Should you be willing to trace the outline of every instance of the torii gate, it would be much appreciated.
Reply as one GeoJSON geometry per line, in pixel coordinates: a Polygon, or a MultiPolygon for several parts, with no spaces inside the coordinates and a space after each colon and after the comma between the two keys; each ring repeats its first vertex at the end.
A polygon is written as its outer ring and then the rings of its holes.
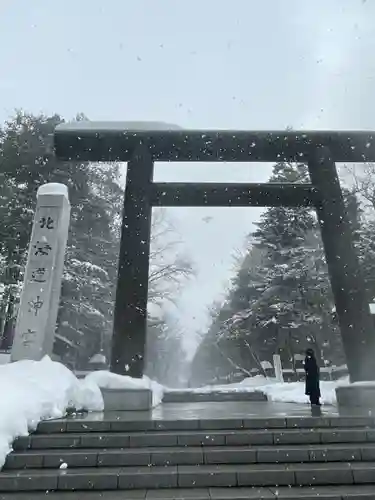
{"type": "Polygon", "coordinates": [[[152,206],[206,206],[229,207],[310,206],[315,207],[320,224],[323,243],[351,381],[374,380],[375,334],[363,280],[354,248],[350,224],[348,220],[335,162],[364,162],[375,161],[375,146],[374,133],[322,131],[303,132],[285,131],[249,131],[185,130],[167,126],[164,130],[147,129],[118,122],[77,122],[57,126],[54,137],[56,157],[63,161],[122,161],[128,163],[126,182],[113,332],[111,366],[113,372],[138,377],[143,375],[147,322],[147,310],[149,255],[152,206]],[[154,164],[158,161],[231,162],[307,162],[312,184],[176,183],[153,183],[154,164]]]}

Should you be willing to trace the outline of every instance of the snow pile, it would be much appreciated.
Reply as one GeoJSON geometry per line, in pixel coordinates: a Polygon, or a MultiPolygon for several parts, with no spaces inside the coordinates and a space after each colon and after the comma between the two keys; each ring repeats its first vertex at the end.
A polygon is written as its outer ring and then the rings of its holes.
{"type": "MultiPolygon", "coordinates": [[[[259,389],[266,395],[269,401],[293,403],[310,403],[308,398],[305,394],[305,384],[302,382],[293,382],[289,383],[276,383],[265,385],[259,389]]],[[[336,405],[336,395],[335,390],[337,386],[337,382],[325,381],[320,382],[321,394],[321,403],[328,405],[336,405]]]]}
{"type": "Polygon", "coordinates": [[[269,384],[277,380],[274,378],[266,378],[261,375],[258,375],[253,377],[249,377],[245,379],[239,383],[225,384],[221,385],[209,385],[201,387],[194,389],[171,389],[167,388],[168,392],[185,392],[189,393],[191,392],[195,393],[204,394],[214,392],[221,392],[225,393],[232,392],[237,392],[241,393],[246,392],[252,392],[260,390],[261,387],[269,384]]]}
{"type": "Polygon", "coordinates": [[[78,410],[103,411],[103,400],[99,387],[88,380],[79,381],[72,372],[63,365],[51,360],[47,355],[40,362],[25,360],[0,366],[0,385],[2,389],[2,394],[0,408],[0,469],[4,464],[6,456],[11,450],[12,443],[16,437],[28,435],[29,431],[34,431],[41,420],[63,417],[66,413],[67,408],[74,408],[78,410]]]}
{"type": "Polygon", "coordinates": [[[363,387],[374,387],[375,385],[375,381],[358,381],[360,382],[355,382],[351,384],[352,386],[363,387]]]}
{"type": "MultiPolygon", "coordinates": [[[[268,378],[261,376],[245,379],[238,385],[246,388],[250,387],[253,390],[259,391],[265,394],[269,401],[293,403],[309,403],[309,399],[305,394],[305,382],[289,382],[285,383],[279,382],[274,378],[268,378]]],[[[335,390],[338,385],[349,383],[348,379],[337,381],[320,381],[321,395],[321,403],[329,405],[336,405],[336,395],[335,390]]]]}
{"type": "MultiPolygon", "coordinates": [[[[207,386],[192,390],[192,392],[199,393],[221,392],[225,393],[232,392],[261,392],[266,395],[269,401],[293,403],[309,403],[309,399],[305,394],[305,382],[297,382],[285,383],[277,382],[276,378],[267,378],[258,374],[258,376],[246,378],[239,383],[213,386],[207,386]]],[[[336,381],[321,381],[320,385],[321,389],[321,403],[329,405],[336,405],[336,395],[335,390],[337,386],[349,384],[349,377],[336,381]]]]}
{"type": "Polygon", "coordinates": [[[57,183],[46,183],[48,184],[41,185],[38,189],[37,193],[37,197],[41,196],[42,195],[59,195],[63,196],[67,199],[69,199],[68,190],[67,186],[65,184],[57,183]]]}
{"type": "Polygon", "coordinates": [[[141,379],[136,379],[128,376],[124,376],[109,372],[110,371],[96,371],[87,375],[85,379],[87,382],[95,384],[101,388],[118,389],[150,389],[152,392],[152,403],[153,407],[158,406],[162,401],[165,390],[163,386],[145,376],[141,379]]]}
{"type": "Polygon", "coordinates": [[[63,131],[74,132],[98,132],[117,131],[124,132],[129,131],[133,132],[142,131],[158,131],[181,130],[183,129],[178,125],[159,121],[93,121],[79,120],[81,121],[68,122],[59,124],[56,128],[57,132],[63,131]]]}

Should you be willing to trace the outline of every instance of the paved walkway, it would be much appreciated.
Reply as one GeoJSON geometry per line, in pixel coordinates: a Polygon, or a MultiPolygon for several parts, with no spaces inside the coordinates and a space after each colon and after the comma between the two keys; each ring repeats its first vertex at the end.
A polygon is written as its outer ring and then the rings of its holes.
{"type": "MultiPolygon", "coordinates": [[[[238,418],[242,419],[251,417],[258,418],[283,417],[292,416],[312,416],[312,411],[310,405],[284,403],[262,402],[244,402],[246,401],[232,402],[208,402],[186,403],[164,403],[152,410],[152,419],[191,419],[238,418]]],[[[321,414],[328,416],[338,415],[338,411],[336,407],[330,406],[321,409],[321,414]]]]}
{"type": "Polygon", "coordinates": [[[196,402],[192,403],[163,403],[149,412],[145,411],[140,412],[136,411],[109,412],[84,414],[81,418],[86,418],[91,421],[96,420],[127,420],[135,421],[140,420],[144,421],[155,420],[190,420],[223,419],[270,418],[325,416],[328,417],[341,415],[346,416],[364,415],[359,412],[355,413],[351,410],[339,412],[337,408],[333,406],[325,406],[312,410],[309,405],[288,403],[258,402],[196,402]]]}

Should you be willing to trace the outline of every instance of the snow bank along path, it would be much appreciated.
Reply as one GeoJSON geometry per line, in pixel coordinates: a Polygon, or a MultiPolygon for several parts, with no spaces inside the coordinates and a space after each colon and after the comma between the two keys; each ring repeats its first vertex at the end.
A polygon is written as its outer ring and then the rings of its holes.
{"type": "Polygon", "coordinates": [[[98,411],[103,410],[103,400],[99,387],[85,380],[79,381],[72,372],[60,363],[51,361],[50,357],[45,357],[39,362],[27,360],[20,361],[0,366],[0,382],[2,391],[0,403],[0,469],[4,464],[6,456],[11,450],[12,443],[16,437],[28,435],[29,432],[35,430],[39,422],[46,419],[63,417],[69,407],[98,411]]]}
{"type": "MultiPolygon", "coordinates": [[[[258,376],[246,378],[239,383],[223,385],[206,386],[195,389],[187,389],[186,392],[204,393],[208,393],[213,391],[226,393],[231,392],[261,392],[266,395],[269,401],[305,404],[309,404],[309,400],[305,393],[305,386],[304,382],[281,383],[277,382],[275,378],[267,378],[260,375],[258,376]]],[[[345,378],[338,381],[322,381],[320,382],[322,396],[321,401],[323,404],[332,405],[336,404],[336,397],[335,390],[337,386],[344,385],[349,383],[349,379],[345,378]]]]}
{"type": "Polygon", "coordinates": [[[100,387],[123,388],[149,387],[153,392],[153,404],[157,405],[161,402],[163,394],[163,387],[145,377],[141,380],[136,380],[129,377],[124,377],[107,372],[98,372],[90,374],[83,380],[79,380],[70,370],[60,363],[52,361],[47,355],[39,362],[27,360],[20,361],[0,366],[0,384],[2,392],[0,402],[0,470],[4,464],[7,454],[11,451],[13,442],[16,437],[25,436],[35,429],[40,421],[50,419],[63,417],[66,413],[68,408],[91,411],[103,411],[104,406],[100,387]]]}

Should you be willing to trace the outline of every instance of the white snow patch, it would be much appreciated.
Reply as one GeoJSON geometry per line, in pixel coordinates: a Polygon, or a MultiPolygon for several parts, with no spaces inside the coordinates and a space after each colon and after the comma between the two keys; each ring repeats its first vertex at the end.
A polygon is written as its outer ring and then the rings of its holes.
{"type": "Polygon", "coordinates": [[[106,364],[107,362],[106,358],[104,354],[99,352],[95,354],[90,358],[89,363],[93,363],[91,364],[97,363],[106,364]]]}
{"type": "Polygon", "coordinates": [[[375,387],[375,381],[358,381],[360,382],[355,382],[349,385],[352,385],[350,386],[365,387],[375,387]]]}
{"type": "MultiPolygon", "coordinates": [[[[276,383],[263,386],[261,390],[267,397],[269,401],[304,404],[309,403],[309,399],[305,394],[305,386],[304,382],[294,382],[290,383],[276,383]]],[[[336,395],[335,390],[337,386],[337,382],[325,381],[320,381],[321,397],[321,403],[328,405],[336,405],[336,395]]]]}
{"type": "Polygon", "coordinates": [[[48,183],[39,187],[37,193],[37,197],[41,196],[42,195],[60,195],[64,196],[67,200],[69,200],[68,189],[66,185],[61,183],[48,183]]]}
{"type": "Polygon", "coordinates": [[[152,403],[153,407],[158,406],[162,401],[165,390],[163,386],[145,376],[141,379],[131,378],[133,377],[119,375],[108,371],[101,370],[90,373],[86,376],[85,380],[91,383],[94,383],[101,388],[118,389],[150,389],[152,392],[152,403]]]}
{"type": "MultiPolygon", "coordinates": [[[[294,382],[288,383],[279,382],[274,378],[267,378],[258,374],[258,376],[246,378],[239,383],[221,385],[207,386],[195,389],[186,390],[186,392],[202,393],[219,392],[227,393],[230,392],[261,392],[266,395],[269,401],[305,404],[309,404],[309,399],[305,394],[305,382],[294,382]]],[[[335,389],[340,385],[346,385],[350,383],[348,377],[337,381],[320,381],[321,395],[321,403],[328,405],[336,405],[336,396],[335,389]]]]}
{"type": "Polygon", "coordinates": [[[103,400],[99,387],[88,380],[79,381],[70,370],[60,363],[52,361],[47,355],[40,361],[25,360],[0,366],[0,385],[2,389],[0,419],[0,469],[4,464],[6,456],[11,450],[12,443],[16,437],[28,435],[29,431],[34,431],[40,421],[55,418],[60,418],[65,415],[67,409],[72,407],[78,410],[103,411],[103,400]]]}
{"type": "Polygon", "coordinates": [[[253,392],[259,390],[261,386],[276,382],[276,378],[266,378],[261,375],[257,375],[257,376],[246,378],[242,381],[238,383],[227,384],[219,385],[210,385],[194,389],[168,389],[168,392],[182,392],[203,393],[220,392],[225,393],[236,392],[253,392]]]}
{"type": "Polygon", "coordinates": [[[82,132],[91,131],[97,132],[116,131],[124,132],[129,131],[133,132],[140,131],[154,131],[183,130],[179,125],[156,121],[87,121],[83,120],[79,121],[69,122],[60,124],[56,127],[56,131],[82,132]]]}

